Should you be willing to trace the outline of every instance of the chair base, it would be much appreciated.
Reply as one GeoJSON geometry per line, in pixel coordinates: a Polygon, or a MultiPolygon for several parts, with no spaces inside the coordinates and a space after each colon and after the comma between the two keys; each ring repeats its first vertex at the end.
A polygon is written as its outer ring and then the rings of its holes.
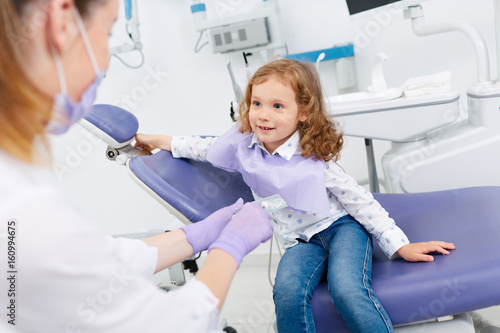
{"type": "Polygon", "coordinates": [[[469,313],[465,313],[447,318],[442,321],[436,321],[420,323],[405,326],[395,327],[395,333],[418,333],[422,332],[429,333],[474,333],[475,331],[473,322],[471,317],[469,313]]]}

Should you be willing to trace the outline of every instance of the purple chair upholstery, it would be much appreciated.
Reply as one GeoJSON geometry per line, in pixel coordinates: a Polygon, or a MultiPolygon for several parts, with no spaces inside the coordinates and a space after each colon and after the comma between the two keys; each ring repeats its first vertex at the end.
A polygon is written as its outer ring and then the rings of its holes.
{"type": "MultiPolygon", "coordinates": [[[[428,263],[410,263],[400,259],[388,260],[378,246],[374,244],[372,287],[395,325],[405,324],[450,315],[462,313],[500,304],[500,187],[476,187],[428,193],[402,194],[375,194],[376,198],[395,220],[412,242],[439,240],[453,242],[456,246],[449,256],[435,255],[435,261],[428,263]]],[[[318,333],[348,332],[346,325],[337,313],[327,289],[326,283],[322,283],[314,294],[311,302],[318,333]]]]}

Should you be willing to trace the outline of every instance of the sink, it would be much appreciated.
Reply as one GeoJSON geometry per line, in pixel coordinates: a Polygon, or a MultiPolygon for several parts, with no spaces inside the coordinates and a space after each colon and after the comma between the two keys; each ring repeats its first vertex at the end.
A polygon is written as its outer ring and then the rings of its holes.
{"type": "Polygon", "coordinates": [[[353,99],[357,93],[347,97],[334,96],[327,99],[329,103],[331,113],[334,119],[339,122],[345,135],[364,138],[386,140],[394,142],[409,142],[424,139],[429,131],[445,126],[455,121],[459,115],[459,92],[451,91],[408,97],[404,96],[388,99],[389,93],[378,97],[386,99],[368,101],[370,97],[377,98],[371,92],[371,96],[359,92],[359,97],[366,97],[358,100],[353,99]]]}
{"type": "Polygon", "coordinates": [[[402,89],[397,87],[395,88],[391,88],[385,91],[381,92],[358,92],[340,95],[334,96],[328,98],[330,104],[332,108],[337,107],[344,106],[352,104],[362,104],[375,102],[393,99],[400,97],[402,94],[402,89]]]}

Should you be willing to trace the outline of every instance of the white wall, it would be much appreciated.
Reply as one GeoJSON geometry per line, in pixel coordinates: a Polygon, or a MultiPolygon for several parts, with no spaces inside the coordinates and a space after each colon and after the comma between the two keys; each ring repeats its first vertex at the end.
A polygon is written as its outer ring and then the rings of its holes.
{"type": "MultiPolygon", "coordinates": [[[[220,134],[232,124],[229,115],[229,102],[234,98],[226,66],[227,62],[231,61],[239,79],[244,77],[243,59],[240,52],[233,54],[212,54],[207,46],[197,55],[193,51],[198,35],[193,28],[188,1],[170,0],[139,1],[140,28],[146,59],[144,66],[135,70],[129,69],[113,58],[99,93],[98,102],[115,104],[127,108],[137,116],[140,122],[139,132],[171,134],[220,134]]],[[[475,54],[469,41],[458,32],[426,37],[416,37],[411,30],[410,22],[403,19],[402,13],[389,11],[357,18],[351,22],[344,0],[280,0],[282,31],[290,53],[309,51],[327,47],[354,40],[359,87],[362,91],[370,84],[371,66],[374,55],[383,51],[390,57],[384,68],[388,86],[398,86],[411,77],[447,70],[453,71],[452,84],[463,95],[467,87],[476,77],[475,54]]],[[[81,128],[75,127],[67,134],[53,140],[54,155],[61,184],[81,209],[98,222],[108,234],[126,233],[149,229],[163,229],[181,225],[169,213],[128,178],[125,168],[108,161],[104,155],[105,145],[94,140],[81,128]]],[[[475,26],[486,39],[492,60],[495,54],[494,38],[493,0],[430,0],[423,3],[427,23],[436,23],[454,20],[465,20],[475,26]]],[[[347,171],[359,179],[368,177],[363,139],[347,138],[347,144],[340,161],[347,171]]],[[[337,93],[332,62],[323,62],[319,69],[327,91],[331,94],[337,93]]],[[[115,27],[110,41],[114,46],[124,40],[123,14],[115,27]]],[[[378,160],[390,146],[387,142],[375,141],[376,156],[378,160]]],[[[243,6],[243,1],[229,0],[212,0],[227,8],[243,6]]],[[[123,56],[132,63],[139,60],[134,54],[123,56]]],[[[492,71],[496,71],[496,65],[492,63],[492,71]]],[[[379,163],[379,176],[383,176],[379,163]]]]}

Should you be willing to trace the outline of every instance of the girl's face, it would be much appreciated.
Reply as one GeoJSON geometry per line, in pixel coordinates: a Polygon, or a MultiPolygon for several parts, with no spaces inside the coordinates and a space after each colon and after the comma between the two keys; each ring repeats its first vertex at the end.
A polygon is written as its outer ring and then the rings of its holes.
{"type": "Polygon", "coordinates": [[[307,115],[299,111],[295,93],[291,87],[282,83],[272,75],[268,80],[261,84],[253,85],[252,90],[251,104],[249,112],[249,120],[252,130],[263,143],[270,154],[289,139],[297,129],[299,121],[303,122],[307,119],[307,115]]]}

